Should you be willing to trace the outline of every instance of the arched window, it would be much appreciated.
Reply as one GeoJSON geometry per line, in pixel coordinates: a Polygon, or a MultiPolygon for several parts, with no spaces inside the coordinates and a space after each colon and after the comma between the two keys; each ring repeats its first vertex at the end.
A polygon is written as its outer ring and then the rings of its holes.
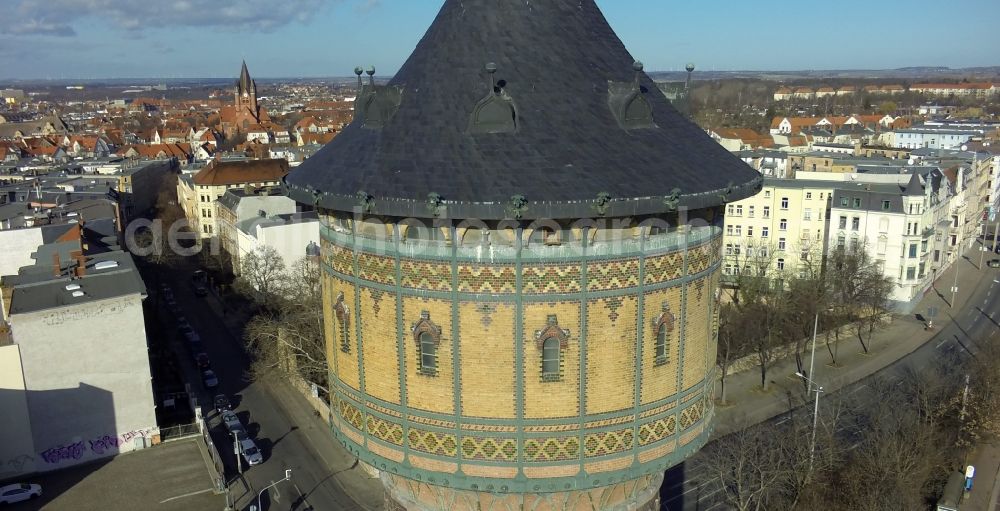
{"type": "Polygon", "coordinates": [[[538,348],[541,352],[541,381],[546,382],[556,382],[561,380],[563,371],[561,362],[562,351],[568,347],[569,331],[559,327],[556,315],[548,315],[547,326],[543,329],[535,332],[535,336],[538,348]]]}
{"type": "Polygon", "coordinates": [[[344,302],[344,296],[341,292],[334,307],[334,315],[336,319],[338,330],[338,334],[341,352],[350,353],[349,318],[349,311],[344,302]]]}
{"type": "Polygon", "coordinates": [[[654,365],[661,365],[669,362],[669,348],[671,340],[671,334],[674,328],[674,323],[675,319],[670,310],[668,303],[664,302],[662,305],[662,312],[653,322],[653,331],[655,335],[654,342],[654,365]]]}
{"type": "Polygon", "coordinates": [[[427,374],[436,374],[437,370],[437,362],[436,343],[430,333],[425,332],[420,334],[419,338],[420,354],[420,368],[422,373],[427,374]]]}
{"type": "Polygon", "coordinates": [[[657,361],[663,360],[665,361],[667,357],[667,331],[665,327],[661,326],[657,334],[655,346],[655,355],[657,361]]]}
{"type": "Polygon", "coordinates": [[[560,342],[558,338],[550,337],[543,342],[542,367],[542,373],[543,379],[558,379],[560,375],[560,342]]]}
{"type": "Polygon", "coordinates": [[[441,340],[441,328],[431,321],[429,315],[429,311],[422,311],[420,319],[413,326],[412,330],[417,349],[417,366],[420,374],[428,376],[438,376],[438,356],[437,349],[441,340]]]}

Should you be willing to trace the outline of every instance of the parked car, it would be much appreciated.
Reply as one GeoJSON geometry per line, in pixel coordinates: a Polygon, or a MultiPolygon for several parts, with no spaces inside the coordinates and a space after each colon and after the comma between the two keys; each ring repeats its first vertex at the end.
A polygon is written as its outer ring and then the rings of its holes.
{"type": "Polygon", "coordinates": [[[199,354],[205,353],[204,346],[200,341],[197,342],[189,343],[189,349],[192,355],[193,359],[197,362],[197,358],[199,354]]]}
{"type": "Polygon", "coordinates": [[[987,266],[991,267],[992,268],[996,268],[1000,267],[1000,259],[993,259],[987,262],[987,266]]]}
{"type": "Polygon", "coordinates": [[[5,504],[11,504],[37,498],[42,495],[42,490],[40,485],[36,484],[31,484],[20,483],[16,484],[10,484],[0,488],[0,503],[5,504]]]}
{"type": "Polygon", "coordinates": [[[211,363],[209,357],[206,353],[202,352],[197,352],[195,355],[195,360],[196,364],[200,370],[207,370],[211,369],[211,363]]]}
{"type": "Polygon", "coordinates": [[[194,290],[195,295],[199,297],[203,297],[207,296],[208,292],[206,287],[201,286],[196,286],[194,290]]]}
{"type": "Polygon", "coordinates": [[[223,413],[231,410],[231,403],[228,397],[224,394],[219,394],[215,396],[213,401],[216,412],[223,413]]]}
{"type": "Polygon", "coordinates": [[[218,387],[219,381],[217,376],[213,370],[206,370],[202,372],[202,380],[205,387],[209,389],[213,389],[218,387]]]}
{"type": "Polygon", "coordinates": [[[189,345],[200,344],[201,340],[200,336],[192,330],[184,333],[184,335],[189,345]]]}
{"type": "Polygon", "coordinates": [[[258,465],[264,461],[262,455],[252,439],[244,436],[239,442],[241,452],[243,457],[250,466],[258,465]]]}
{"type": "Polygon", "coordinates": [[[243,426],[236,413],[230,411],[226,411],[222,413],[222,420],[227,429],[231,434],[235,432],[244,432],[243,426]]]}

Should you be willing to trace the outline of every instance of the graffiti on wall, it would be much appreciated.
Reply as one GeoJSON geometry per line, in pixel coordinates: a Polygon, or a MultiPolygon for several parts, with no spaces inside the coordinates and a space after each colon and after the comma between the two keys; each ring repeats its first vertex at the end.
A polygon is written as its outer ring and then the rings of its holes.
{"type": "Polygon", "coordinates": [[[98,456],[118,453],[122,446],[126,446],[137,438],[146,438],[149,430],[132,430],[119,435],[104,435],[88,440],[86,444],[82,441],[56,446],[41,452],[40,455],[46,463],[53,464],[69,460],[78,460],[82,458],[87,450],[98,456]]]}
{"type": "Polygon", "coordinates": [[[97,317],[104,318],[121,314],[128,306],[130,302],[127,300],[117,300],[113,301],[100,303],[80,310],[76,307],[71,310],[61,310],[45,314],[42,319],[44,323],[49,326],[54,326],[90,319],[97,317]]]}
{"type": "Polygon", "coordinates": [[[29,455],[25,454],[21,454],[7,460],[5,464],[9,469],[10,471],[17,472],[22,472],[27,464],[34,461],[36,459],[29,455]]]}
{"type": "Polygon", "coordinates": [[[43,460],[47,463],[51,464],[58,463],[65,460],[79,460],[83,455],[86,448],[83,442],[79,441],[74,443],[56,446],[46,450],[40,453],[43,460]]]}

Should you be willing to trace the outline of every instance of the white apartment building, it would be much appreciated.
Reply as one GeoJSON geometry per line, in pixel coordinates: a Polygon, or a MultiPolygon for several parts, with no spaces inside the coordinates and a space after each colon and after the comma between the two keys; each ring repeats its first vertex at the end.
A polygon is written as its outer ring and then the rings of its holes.
{"type": "Polygon", "coordinates": [[[895,287],[890,297],[899,312],[910,312],[939,273],[955,259],[959,238],[952,227],[957,218],[949,214],[959,202],[951,191],[948,180],[936,168],[923,176],[914,172],[905,188],[894,184],[870,184],[842,187],[834,191],[831,207],[828,246],[830,250],[840,247],[864,247],[883,273],[894,281],[895,287]]]}

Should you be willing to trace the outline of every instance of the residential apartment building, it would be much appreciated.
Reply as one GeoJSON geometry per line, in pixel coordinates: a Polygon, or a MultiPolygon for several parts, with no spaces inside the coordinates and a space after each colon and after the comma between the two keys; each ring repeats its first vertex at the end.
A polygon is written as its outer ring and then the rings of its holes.
{"type": "Polygon", "coordinates": [[[830,211],[831,224],[828,241],[830,249],[859,247],[865,249],[883,274],[891,278],[895,284],[890,299],[895,303],[897,310],[909,312],[915,306],[941,270],[953,261],[957,253],[958,235],[952,232],[953,224],[948,220],[955,198],[942,176],[934,171],[924,176],[914,172],[907,186],[875,184],[867,184],[862,187],[848,187],[835,190],[830,211]]]}
{"type": "Polygon", "coordinates": [[[21,269],[18,275],[3,277],[4,307],[9,309],[9,338],[0,341],[0,449],[0,459],[18,461],[0,465],[0,478],[17,477],[32,473],[55,470],[142,448],[159,441],[142,303],[147,292],[129,254],[118,250],[85,257],[80,250],[67,252],[63,247],[51,247],[52,262],[42,260],[21,269]]]}
{"type": "Polygon", "coordinates": [[[287,161],[278,159],[265,160],[213,161],[207,166],[189,178],[183,178],[178,181],[178,199],[186,213],[192,229],[200,234],[202,239],[212,238],[218,235],[216,204],[223,196],[227,190],[249,188],[253,189],[279,186],[283,177],[288,173],[289,167],[287,161]]]}
{"type": "Polygon", "coordinates": [[[723,245],[723,275],[729,279],[745,271],[763,271],[769,273],[789,271],[799,271],[811,264],[817,263],[824,252],[829,204],[836,182],[765,178],[761,192],[754,196],[727,205],[723,245]]]}
{"type": "Polygon", "coordinates": [[[295,214],[296,208],[295,201],[283,195],[278,187],[255,189],[247,187],[242,189],[228,190],[217,203],[216,210],[218,214],[216,223],[220,243],[223,251],[231,258],[234,271],[238,272],[240,267],[239,232],[256,231],[256,225],[278,216],[295,214]]]}

